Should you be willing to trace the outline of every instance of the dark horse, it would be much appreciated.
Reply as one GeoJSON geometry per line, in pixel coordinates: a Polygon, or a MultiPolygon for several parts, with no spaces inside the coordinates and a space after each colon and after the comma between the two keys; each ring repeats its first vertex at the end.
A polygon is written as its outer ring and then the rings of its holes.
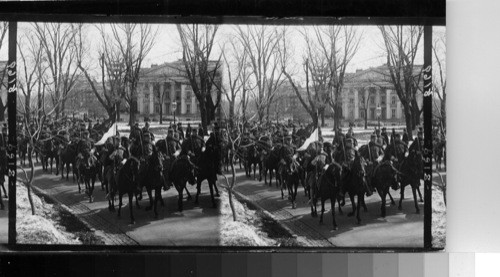
{"type": "Polygon", "coordinates": [[[121,215],[122,199],[123,195],[127,194],[129,199],[129,206],[130,212],[131,224],[134,224],[135,222],[133,214],[133,197],[135,193],[136,199],[136,204],[138,208],[140,208],[137,196],[139,193],[137,182],[139,173],[139,161],[135,157],[131,157],[127,159],[123,166],[119,167],[115,167],[114,172],[114,178],[110,178],[108,179],[110,187],[110,193],[109,197],[110,201],[110,206],[109,210],[114,212],[114,197],[117,192],[118,194],[119,202],[118,217],[122,216],[121,215]]]}
{"type": "MultiPolygon", "coordinates": [[[[269,186],[272,186],[272,182],[273,170],[276,174],[278,174],[278,170],[280,158],[280,151],[281,147],[277,146],[272,149],[263,151],[262,156],[262,169],[263,169],[265,185],[267,185],[267,173],[269,172],[270,175],[269,180],[269,186]]],[[[278,187],[278,180],[276,180],[277,184],[278,187]]]]}
{"type": "Polygon", "coordinates": [[[281,186],[282,200],[284,196],[283,191],[283,186],[286,186],[288,193],[288,198],[292,204],[292,209],[295,209],[296,205],[296,199],[299,182],[301,181],[301,177],[303,170],[299,163],[294,159],[288,164],[282,165],[280,172],[283,182],[281,186]]]}
{"type": "Polygon", "coordinates": [[[157,205],[158,200],[164,207],[164,202],[161,196],[161,188],[163,187],[162,170],[163,170],[162,157],[161,153],[154,148],[152,155],[149,158],[148,162],[142,160],[141,167],[145,168],[140,170],[140,186],[145,187],[150,201],[150,206],[146,207],[146,211],[150,211],[153,207],[155,218],[158,218],[157,205]],[[152,193],[154,189],[154,200],[152,193]]]}
{"type": "MultiPolygon", "coordinates": [[[[399,186],[398,181],[398,172],[392,165],[389,161],[386,161],[377,166],[374,170],[372,180],[372,184],[376,189],[381,199],[381,217],[386,217],[386,198],[389,193],[390,188],[397,190],[399,186]]],[[[391,205],[395,205],[394,201],[391,196],[391,205]]]]}
{"type": "Polygon", "coordinates": [[[18,151],[20,160],[22,165],[26,165],[26,160],[28,148],[29,141],[29,137],[24,135],[20,135],[18,138],[18,151]]]}
{"type": "Polygon", "coordinates": [[[420,181],[423,177],[423,163],[421,154],[417,154],[416,152],[411,152],[408,157],[404,159],[400,166],[401,176],[401,191],[400,189],[401,197],[399,203],[398,209],[402,211],[402,201],[404,198],[404,189],[406,185],[411,185],[416,211],[417,214],[419,214],[420,210],[418,206],[417,197],[417,191],[420,198],[420,202],[423,202],[422,195],[420,191],[420,181]]]}
{"type": "Polygon", "coordinates": [[[181,213],[183,209],[183,192],[186,188],[186,183],[188,182],[193,185],[194,185],[196,181],[195,174],[195,167],[191,163],[187,157],[188,156],[181,156],[173,162],[171,171],[169,176],[170,180],[174,185],[179,194],[178,199],[178,209],[181,213]]]}
{"type": "Polygon", "coordinates": [[[89,203],[93,203],[93,192],[95,184],[96,179],[98,174],[98,168],[97,163],[96,161],[90,162],[86,159],[83,159],[78,162],[79,163],[78,170],[79,171],[78,175],[79,179],[78,180],[78,184],[79,192],[81,192],[80,181],[82,181],[85,185],[85,189],[86,193],[89,197],[89,203]]]}
{"type": "Polygon", "coordinates": [[[211,197],[212,203],[212,207],[215,208],[216,204],[214,196],[214,189],[218,198],[219,192],[216,184],[217,178],[217,163],[213,160],[217,157],[216,153],[216,149],[213,147],[207,146],[204,152],[201,153],[197,167],[196,173],[197,187],[197,193],[195,199],[195,204],[198,204],[198,198],[200,194],[201,190],[201,185],[204,180],[207,180],[209,186],[211,197]]]}
{"type": "Polygon", "coordinates": [[[42,165],[43,171],[48,171],[49,160],[50,158],[50,173],[52,173],[53,167],[53,162],[55,158],[56,164],[56,175],[58,175],[59,171],[59,166],[58,151],[57,146],[53,138],[48,138],[50,139],[43,140],[41,143],[41,153],[42,165]]]}
{"type": "Polygon", "coordinates": [[[263,180],[262,179],[262,163],[260,155],[260,152],[257,146],[258,145],[253,144],[249,146],[248,146],[246,150],[245,161],[245,169],[246,175],[247,177],[251,177],[252,170],[253,168],[253,178],[255,179],[257,165],[259,169],[259,181],[263,180]]]}
{"type": "Polygon", "coordinates": [[[343,185],[344,191],[348,193],[349,195],[352,206],[352,212],[348,213],[348,216],[354,216],[355,213],[358,225],[361,223],[360,212],[360,207],[363,206],[364,210],[367,211],[367,208],[364,199],[366,183],[366,172],[365,168],[367,164],[364,158],[359,155],[356,155],[351,168],[350,172],[345,180],[343,180],[343,185]],[[355,196],[357,196],[357,204],[355,201],[355,196]]]}
{"type": "Polygon", "coordinates": [[[331,207],[333,223],[333,230],[338,230],[337,224],[335,218],[335,204],[341,185],[341,181],[342,167],[338,164],[334,162],[330,164],[323,174],[319,178],[317,186],[317,193],[313,193],[313,200],[314,204],[316,204],[318,197],[321,201],[321,208],[322,206],[319,224],[323,224],[323,217],[325,209],[325,203],[328,198],[331,202],[331,207]]]}
{"type": "Polygon", "coordinates": [[[75,158],[77,154],[76,147],[77,146],[73,143],[61,143],[59,147],[59,157],[61,168],[61,179],[64,179],[64,168],[66,165],[66,180],[70,179],[69,178],[69,174],[70,166],[73,173],[73,181],[75,181],[76,167],[76,162],[75,158]]]}

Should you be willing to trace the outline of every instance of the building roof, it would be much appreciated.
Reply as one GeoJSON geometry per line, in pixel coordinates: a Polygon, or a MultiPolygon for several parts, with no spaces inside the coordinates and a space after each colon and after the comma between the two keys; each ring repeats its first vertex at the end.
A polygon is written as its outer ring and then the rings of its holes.
{"type": "MultiPolygon", "coordinates": [[[[186,71],[182,60],[178,60],[174,62],[166,62],[162,64],[158,65],[154,64],[148,68],[141,68],[140,73],[140,80],[148,79],[152,79],[165,78],[166,81],[172,81],[180,83],[188,84],[190,83],[186,75],[186,71]]],[[[212,70],[215,68],[217,61],[209,61],[209,66],[212,70]]]]}
{"type": "MultiPolygon", "coordinates": [[[[373,67],[363,70],[358,70],[354,73],[346,73],[345,78],[345,88],[362,87],[367,87],[373,85],[383,87],[392,87],[393,85],[391,81],[389,69],[386,63],[382,65],[377,67],[373,67]]],[[[422,65],[414,65],[414,69],[413,71],[415,76],[419,75],[421,71],[422,65]]]]}

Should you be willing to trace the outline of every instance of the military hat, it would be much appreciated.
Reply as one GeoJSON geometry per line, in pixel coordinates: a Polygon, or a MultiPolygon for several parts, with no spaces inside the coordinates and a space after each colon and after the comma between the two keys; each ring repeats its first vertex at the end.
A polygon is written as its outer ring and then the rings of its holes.
{"type": "Polygon", "coordinates": [[[346,133],[346,139],[351,139],[352,137],[352,135],[348,133],[347,135],[346,133]]]}
{"type": "Polygon", "coordinates": [[[182,123],[180,121],[178,124],[177,122],[177,126],[182,126],[182,123]]]}
{"type": "Polygon", "coordinates": [[[395,137],[400,138],[401,136],[401,134],[397,133],[396,132],[395,137]]]}
{"type": "Polygon", "coordinates": [[[353,143],[353,139],[351,138],[346,138],[345,142],[347,143],[348,142],[353,143]]]}
{"type": "Polygon", "coordinates": [[[377,136],[375,134],[371,134],[370,138],[376,138],[377,136]]]}
{"type": "Polygon", "coordinates": [[[423,135],[423,133],[420,129],[417,133],[417,135],[423,135]]]}
{"type": "Polygon", "coordinates": [[[331,143],[327,141],[328,142],[324,142],[323,145],[323,147],[332,147],[332,143],[331,143]]]}
{"type": "Polygon", "coordinates": [[[386,127],[382,127],[382,131],[386,131],[386,127]]]}

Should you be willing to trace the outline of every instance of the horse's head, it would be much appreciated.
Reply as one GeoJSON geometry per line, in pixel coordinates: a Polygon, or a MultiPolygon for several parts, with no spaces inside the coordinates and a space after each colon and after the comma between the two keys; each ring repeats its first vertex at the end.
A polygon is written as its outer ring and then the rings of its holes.
{"type": "Polygon", "coordinates": [[[125,170],[130,173],[132,177],[132,181],[136,181],[139,174],[140,161],[136,158],[132,156],[125,162],[124,168],[123,166],[124,170],[125,170]]]}

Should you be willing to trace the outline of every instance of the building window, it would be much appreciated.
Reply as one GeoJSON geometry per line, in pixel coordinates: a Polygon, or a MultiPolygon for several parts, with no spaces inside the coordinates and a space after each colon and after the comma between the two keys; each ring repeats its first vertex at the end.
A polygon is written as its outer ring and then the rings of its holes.
{"type": "Polygon", "coordinates": [[[391,100],[391,104],[394,104],[392,105],[396,104],[396,97],[394,96],[392,96],[391,100]]]}
{"type": "Polygon", "coordinates": [[[354,98],[350,98],[350,104],[354,104],[354,98]]]}
{"type": "Polygon", "coordinates": [[[392,118],[396,118],[396,109],[392,109],[391,111],[392,115],[392,118]]]}
{"type": "Polygon", "coordinates": [[[375,108],[371,108],[373,109],[370,109],[370,119],[375,119],[376,118],[375,114],[376,116],[375,112],[375,108]]]}
{"type": "Polygon", "coordinates": [[[373,96],[370,97],[370,102],[371,104],[375,104],[375,97],[373,96]]]}
{"type": "Polygon", "coordinates": [[[385,93],[381,93],[380,98],[381,96],[381,105],[386,105],[386,93],[384,92],[385,93]]]}
{"type": "Polygon", "coordinates": [[[354,110],[350,110],[349,113],[349,118],[354,119],[354,110]]]}
{"type": "Polygon", "coordinates": [[[363,119],[365,119],[365,111],[364,110],[360,110],[360,117],[363,119]]]}
{"type": "Polygon", "coordinates": [[[160,105],[156,103],[155,106],[155,113],[158,113],[159,115],[160,111],[160,105]]]}
{"type": "Polygon", "coordinates": [[[192,105],[188,104],[186,106],[186,114],[191,114],[191,106],[192,105]]]}
{"type": "Polygon", "coordinates": [[[150,97],[149,93],[146,93],[144,94],[143,103],[149,103],[149,97],[150,97]]]}

